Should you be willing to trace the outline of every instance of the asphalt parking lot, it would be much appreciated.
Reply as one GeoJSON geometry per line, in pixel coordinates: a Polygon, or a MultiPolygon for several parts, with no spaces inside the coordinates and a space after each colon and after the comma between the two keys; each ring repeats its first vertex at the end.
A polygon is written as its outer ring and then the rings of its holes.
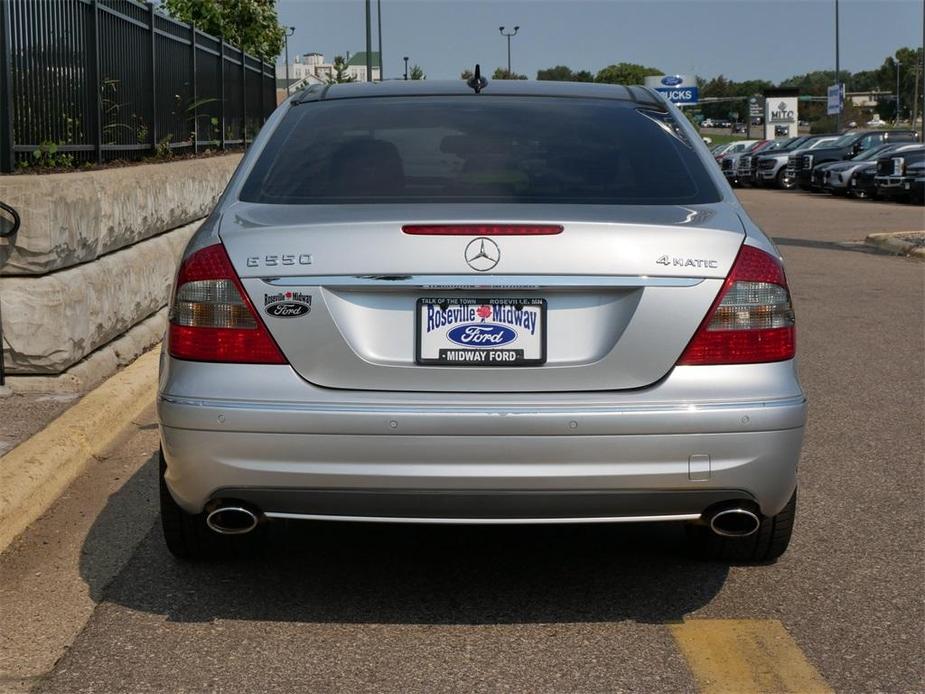
{"type": "Polygon", "coordinates": [[[207,565],[180,564],[166,552],[156,520],[156,432],[150,410],[121,445],[84,475],[0,560],[0,689],[45,691],[497,691],[732,691],[753,651],[782,666],[760,676],[764,690],[921,691],[925,686],[922,589],[925,545],[922,408],[924,263],[874,252],[857,243],[868,233],[922,229],[922,208],[746,188],[737,194],[757,222],[777,241],[785,258],[797,313],[801,377],[811,405],[801,469],[797,525],[790,551],[774,566],[742,566],[697,562],[685,556],[682,529],[671,526],[480,528],[324,525],[278,527],[265,554],[236,562],[207,565]]]}

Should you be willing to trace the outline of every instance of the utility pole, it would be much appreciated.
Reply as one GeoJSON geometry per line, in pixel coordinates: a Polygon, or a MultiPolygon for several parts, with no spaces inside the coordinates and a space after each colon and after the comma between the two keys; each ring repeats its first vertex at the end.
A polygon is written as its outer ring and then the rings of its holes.
{"type": "Polygon", "coordinates": [[[840,76],[839,43],[839,0],[835,0],[835,83],[839,90],[839,109],[836,115],[836,123],[835,127],[836,133],[840,131],[841,112],[842,102],[840,76]]]}
{"type": "Polygon", "coordinates": [[[291,26],[287,28],[284,33],[285,43],[285,67],[286,87],[287,97],[290,93],[290,82],[289,65],[288,42],[288,38],[294,34],[295,28],[291,26]]]}
{"type": "Polygon", "coordinates": [[[371,18],[371,0],[365,0],[366,30],[366,82],[372,82],[372,41],[371,18]]]}
{"type": "Polygon", "coordinates": [[[508,78],[511,78],[512,73],[511,62],[511,38],[517,34],[519,30],[519,26],[515,26],[512,32],[505,32],[505,27],[500,25],[499,29],[500,33],[507,39],[507,68],[508,78]]]}
{"type": "Polygon", "coordinates": [[[380,81],[384,81],[384,63],[382,53],[382,34],[381,11],[381,0],[377,0],[377,10],[378,32],[378,47],[379,57],[380,77],[380,81]]]}
{"type": "Polygon", "coordinates": [[[408,55],[403,57],[404,65],[404,80],[408,80],[409,79],[408,68],[408,63],[409,59],[408,55]]]}
{"type": "Polygon", "coordinates": [[[894,124],[898,126],[900,118],[900,72],[901,62],[897,59],[895,60],[896,72],[896,112],[894,124]]]}

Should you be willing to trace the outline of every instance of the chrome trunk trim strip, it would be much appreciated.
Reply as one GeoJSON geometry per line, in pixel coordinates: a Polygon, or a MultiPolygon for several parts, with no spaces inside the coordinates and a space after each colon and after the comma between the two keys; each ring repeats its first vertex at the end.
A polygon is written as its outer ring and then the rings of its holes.
{"type": "Polygon", "coordinates": [[[692,287],[702,283],[704,278],[631,276],[555,275],[462,275],[329,275],[263,278],[266,284],[277,286],[323,286],[327,287],[386,288],[390,287],[432,289],[489,289],[572,288],[601,287],[624,288],[657,287],[692,287]]]}

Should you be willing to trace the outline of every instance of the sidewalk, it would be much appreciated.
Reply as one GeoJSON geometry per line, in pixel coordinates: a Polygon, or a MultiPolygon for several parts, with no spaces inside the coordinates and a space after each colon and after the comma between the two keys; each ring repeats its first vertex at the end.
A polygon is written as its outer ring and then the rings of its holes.
{"type": "Polygon", "coordinates": [[[0,397],[0,456],[42,429],[79,400],[81,396],[77,394],[12,394],[7,397],[0,397]]]}
{"type": "Polygon", "coordinates": [[[155,347],[75,402],[73,396],[13,396],[0,402],[0,414],[3,418],[3,444],[8,448],[0,454],[0,553],[51,505],[62,491],[96,458],[118,439],[146,407],[153,405],[156,390],[159,349],[155,347]]]}

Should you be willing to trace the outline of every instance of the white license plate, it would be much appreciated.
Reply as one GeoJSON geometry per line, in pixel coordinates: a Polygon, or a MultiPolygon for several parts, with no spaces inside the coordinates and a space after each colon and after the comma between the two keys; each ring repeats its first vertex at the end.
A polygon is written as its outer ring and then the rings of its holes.
{"type": "Polygon", "coordinates": [[[416,362],[423,365],[466,366],[521,366],[540,365],[546,362],[546,300],[537,298],[422,298],[417,301],[416,340],[416,362]]]}

